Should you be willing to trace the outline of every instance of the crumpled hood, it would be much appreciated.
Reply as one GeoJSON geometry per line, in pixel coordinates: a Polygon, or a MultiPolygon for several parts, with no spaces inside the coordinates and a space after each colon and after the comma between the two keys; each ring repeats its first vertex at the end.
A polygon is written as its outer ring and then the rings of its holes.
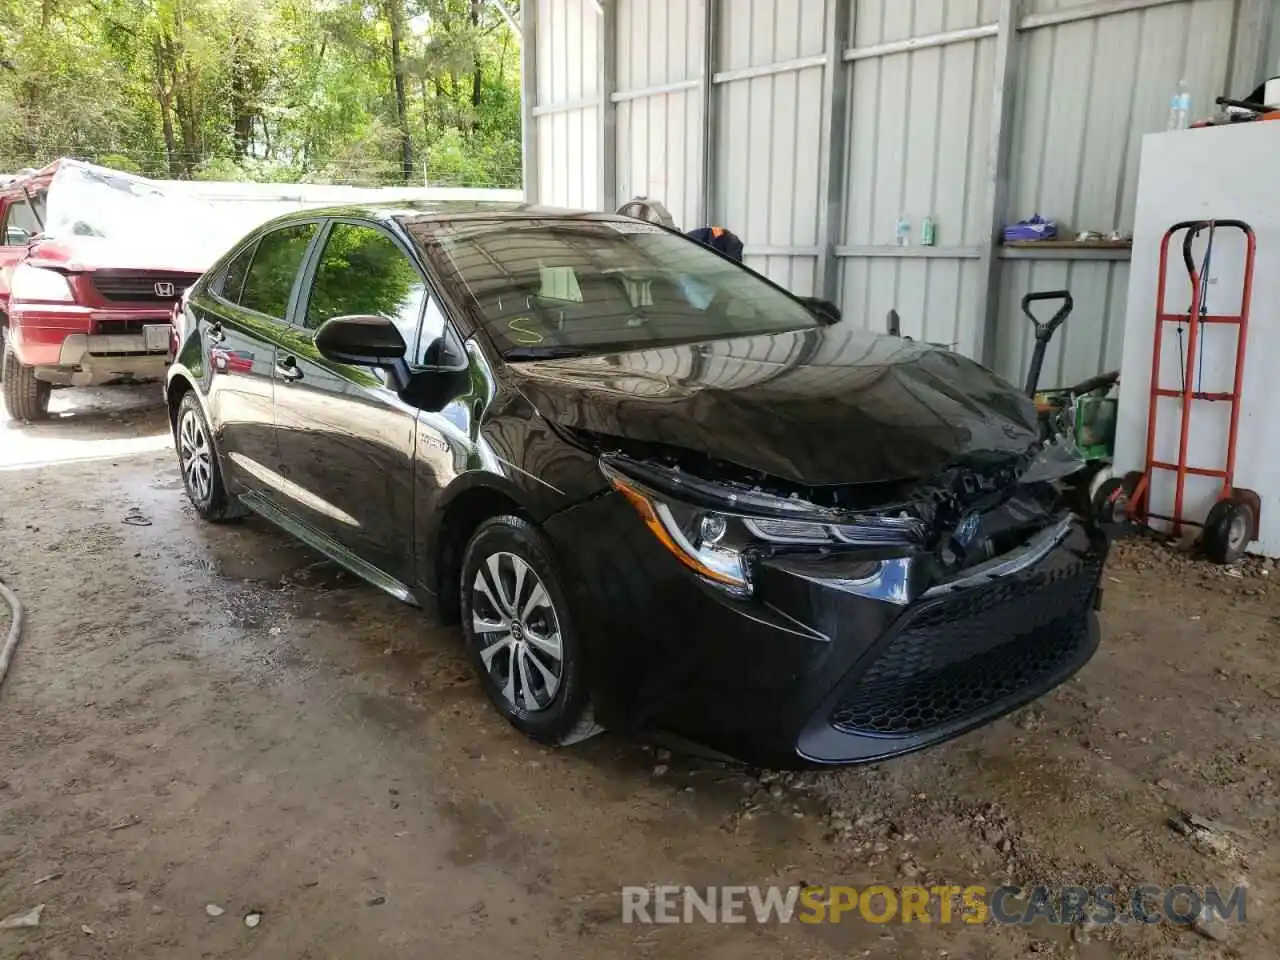
{"type": "Polygon", "coordinates": [[[596,435],[683,448],[797,484],[824,485],[926,479],[962,457],[996,454],[1005,459],[1024,454],[1038,439],[1034,407],[1023,394],[982,366],[950,351],[836,325],[812,330],[581,358],[513,363],[508,367],[517,386],[542,415],[555,424],[596,435]]]}
{"type": "Polygon", "coordinates": [[[128,242],[94,237],[67,236],[40,240],[32,247],[28,260],[34,266],[58,268],[74,272],[102,269],[143,269],[201,274],[213,263],[224,248],[174,242],[172,237],[157,238],[149,242],[140,242],[132,238],[128,242]]]}

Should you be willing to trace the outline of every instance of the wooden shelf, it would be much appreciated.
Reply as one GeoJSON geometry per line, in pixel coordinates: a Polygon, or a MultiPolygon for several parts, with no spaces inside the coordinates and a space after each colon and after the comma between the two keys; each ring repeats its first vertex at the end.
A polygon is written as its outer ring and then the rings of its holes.
{"type": "Polygon", "coordinates": [[[1092,240],[1088,241],[1062,240],[1055,239],[1039,241],[1008,241],[1003,243],[1003,247],[1026,249],[1038,248],[1043,249],[1130,249],[1132,245],[1132,240],[1092,240]]]}
{"type": "Polygon", "coordinates": [[[1021,259],[1119,261],[1131,259],[1132,241],[1093,240],[1089,241],[1061,240],[1045,240],[1041,241],[1012,241],[1002,244],[998,255],[1002,259],[1021,259]]]}

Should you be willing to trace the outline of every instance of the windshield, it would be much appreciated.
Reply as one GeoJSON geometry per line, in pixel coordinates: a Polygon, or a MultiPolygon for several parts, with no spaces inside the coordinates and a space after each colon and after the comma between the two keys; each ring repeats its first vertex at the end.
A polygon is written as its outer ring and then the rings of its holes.
{"type": "Polygon", "coordinates": [[[697,243],[652,224],[629,221],[506,218],[433,223],[426,241],[443,252],[449,277],[469,294],[475,312],[503,355],[511,359],[581,355],[806,329],[820,324],[802,305],[762,278],[697,243]]]}

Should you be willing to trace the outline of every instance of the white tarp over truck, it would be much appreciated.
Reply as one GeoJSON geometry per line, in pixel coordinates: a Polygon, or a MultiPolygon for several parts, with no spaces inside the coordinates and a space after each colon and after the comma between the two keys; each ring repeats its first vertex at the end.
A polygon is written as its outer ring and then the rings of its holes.
{"type": "Polygon", "coordinates": [[[101,265],[103,256],[122,266],[166,267],[203,271],[248,231],[274,217],[305,208],[399,200],[521,200],[520,191],[476,190],[422,187],[366,188],[309,184],[271,184],[185,181],[157,181],[75,160],[59,160],[43,201],[44,234],[97,248],[92,258],[101,265]]]}

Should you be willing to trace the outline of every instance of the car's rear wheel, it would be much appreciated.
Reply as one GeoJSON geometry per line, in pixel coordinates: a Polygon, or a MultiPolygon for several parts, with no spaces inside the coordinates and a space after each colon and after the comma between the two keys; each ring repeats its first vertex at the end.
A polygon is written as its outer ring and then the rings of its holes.
{"type": "Polygon", "coordinates": [[[26,421],[35,421],[47,418],[51,391],[51,383],[36,379],[34,368],[22,364],[6,341],[3,350],[3,387],[5,404],[10,418],[26,421]]]}
{"type": "Polygon", "coordinates": [[[585,739],[602,729],[594,722],[585,677],[583,648],[550,542],[535,526],[516,516],[501,516],[485,521],[474,533],[465,553],[460,581],[462,621],[470,658],[490,699],[501,714],[526,736],[544,743],[566,744],[585,739]]]}
{"type": "Polygon", "coordinates": [[[201,517],[212,522],[221,522],[241,516],[239,506],[227,492],[224,485],[219,461],[208,424],[195,394],[189,391],[182,397],[176,417],[175,444],[178,453],[184,486],[189,499],[201,517]]]}

